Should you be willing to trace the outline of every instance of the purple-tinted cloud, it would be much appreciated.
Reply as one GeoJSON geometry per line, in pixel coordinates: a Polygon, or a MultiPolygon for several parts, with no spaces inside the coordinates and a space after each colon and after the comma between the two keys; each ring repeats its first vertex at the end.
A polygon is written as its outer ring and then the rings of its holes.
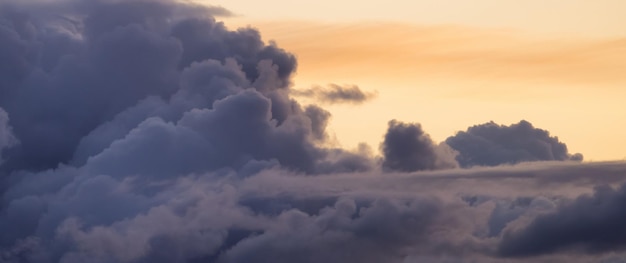
{"type": "MultiPolygon", "coordinates": [[[[459,156],[481,156],[476,148],[469,152],[459,145],[472,145],[476,136],[485,142],[481,149],[492,158],[499,148],[535,158],[509,158],[492,164],[539,160],[553,161],[455,170],[457,153],[444,143],[435,143],[418,124],[391,121],[378,157],[366,144],[352,151],[334,147],[326,128],[332,115],[317,105],[302,106],[292,98],[292,78],[297,67],[296,57],[272,43],[266,44],[254,28],[230,30],[210,16],[230,14],[223,9],[207,8],[178,1],[106,0],[23,1],[11,0],[0,3],[0,154],[0,262],[300,262],[618,262],[625,253],[623,232],[619,230],[623,192],[626,165],[620,162],[608,163],[556,162],[573,158],[558,140],[524,122],[512,126],[482,125],[469,129],[456,146],[459,156]]],[[[361,101],[364,93],[336,88],[329,94],[339,101],[361,101]]]]}

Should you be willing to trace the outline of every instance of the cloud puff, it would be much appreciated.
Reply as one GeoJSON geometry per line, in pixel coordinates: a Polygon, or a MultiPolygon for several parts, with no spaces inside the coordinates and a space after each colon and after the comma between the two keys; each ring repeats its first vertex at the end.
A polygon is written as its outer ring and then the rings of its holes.
{"type": "Polygon", "coordinates": [[[582,161],[582,154],[570,154],[565,144],[559,141],[557,137],[550,136],[549,132],[535,127],[528,121],[523,120],[518,123],[509,126],[501,125],[491,122],[470,127],[465,131],[458,132],[457,134],[446,139],[446,143],[459,153],[457,160],[462,166],[467,167],[476,165],[491,166],[496,165],[517,163],[527,161],[536,161],[569,160],[582,161]]]}
{"type": "MultiPolygon", "coordinates": [[[[60,162],[69,162],[81,138],[148,96],[154,96],[167,100],[180,91],[179,84],[220,87],[213,92],[223,90],[230,80],[240,88],[256,87],[273,100],[272,116],[280,122],[289,114],[290,103],[279,90],[289,85],[289,78],[296,66],[295,57],[273,45],[264,45],[257,31],[249,28],[231,32],[221,23],[206,17],[213,9],[203,9],[198,6],[167,1],[128,1],[118,2],[104,1],[22,2],[11,1],[3,3],[2,29],[0,34],[3,44],[0,53],[4,54],[0,85],[3,94],[0,104],[11,116],[14,132],[21,142],[20,150],[6,161],[13,167],[42,169],[54,167],[60,162]],[[231,78],[193,77],[193,73],[181,74],[184,69],[203,61],[211,59],[224,62],[228,57],[236,60],[231,78]],[[258,66],[264,60],[267,66],[258,66]],[[272,76],[271,71],[276,71],[276,77],[272,76]]],[[[223,92],[202,102],[209,106],[215,100],[228,94],[223,92]]],[[[211,88],[205,88],[205,97],[210,95],[211,88]]]]}
{"type": "Polygon", "coordinates": [[[303,90],[295,90],[291,91],[292,95],[303,97],[312,98],[322,103],[331,104],[339,104],[343,103],[352,104],[361,104],[376,97],[378,93],[365,92],[355,85],[341,85],[330,83],[327,87],[315,86],[311,88],[303,90]]]}
{"type": "Polygon", "coordinates": [[[420,124],[404,123],[392,120],[384,137],[381,147],[383,154],[383,167],[390,170],[410,172],[412,171],[442,169],[459,167],[454,158],[456,153],[444,144],[437,145],[431,140],[430,136],[423,131],[420,124]]]}

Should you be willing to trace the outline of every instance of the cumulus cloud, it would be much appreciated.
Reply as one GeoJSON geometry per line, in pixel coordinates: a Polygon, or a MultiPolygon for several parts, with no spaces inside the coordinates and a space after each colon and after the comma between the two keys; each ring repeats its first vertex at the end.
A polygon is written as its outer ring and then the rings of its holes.
{"type": "Polygon", "coordinates": [[[619,250],[626,246],[626,234],[622,229],[621,224],[626,218],[626,212],[623,208],[626,201],[626,184],[622,184],[619,188],[615,189],[608,186],[597,187],[592,195],[583,195],[563,205],[554,211],[534,218],[529,224],[518,229],[511,230],[504,235],[503,240],[499,247],[499,253],[504,256],[526,257],[552,253],[567,249],[595,253],[619,250]]]}
{"type": "Polygon", "coordinates": [[[383,167],[390,170],[408,172],[422,170],[430,170],[450,168],[454,168],[458,166],[454,158],[456,153],[445,144],[436,145],[431,139],[429,135],[424,132],[420,124],[408,123],[403,123],[395,120],[391,120],[388,125],[388,129],[381,146],[383,154],[383,167]]]}
{"type": "MultiPolygon", "coordinates": [[[[0,164],[0,262],[283,262],[522,262],[531,257],[534,262],[586,262],[619,259],[624,253],[622,232],[609,231],[622,216],[619,210],[624,190],[610,188],[625,183],[626,166],[623,162],[601,163],[547,162],[467,169],[442,169],[456,167],[455,152],[446,145],[434,143],[418,124],[391,121],[379,157],[364,143],[354,151],[329,146],[326,128],[332,115],[318,105],[301,106],[291,96],[292,77],[298,65],[293,55],[273,44],[262,41],[259,32],[249,27],[232,31],[210,17],[218,11],[177,1],[149,1],[67,0],[63,1],[5,1],[0,4],[0,109],[0,150],[5,161],[0,164]],[[551,233],[552,239],[539,243],[542,233],[551,233]],[[587,250],[572,254],[571,247],[581,246],[587,250]],[[566,223],[547,230],[556,220],[566,223]]],[[[529,141],[554,139],[544,134],[529,141]]],[[[512,144],[517,151],[526,149],[524,144],[512,144]]],[[[526,138],[523,131],[509,137],[526,138]]],[[[571,158],[561,147],[560,156],[571,158]]]]}
{"type": "Polygon", "coordinates": [[[343,103],[352,104],[360,104],[377,97],[377,92],[367,92],[363,91],[356,85],[340,85],[332,83],[327,85],[327,87],[316,86],[303,90],[293,90],[291,93],[296,96],[312,98],[322,103],[331,104],[339,104],[343,103]]]}
{"type": "Polygon", "coordinates": [[[295,57],[273,45],[264,45],[257,31],[249,28],[231,32],[221,23],[207,17],[212,11],[170,1],[97,1],[27,2],[10,1],[3,3],[2,30],[0,34],[3,44],[0,53],[4,54],[0,89],[3,93],[0,104],[11,116],[14,131],[22,142],[19,153],[8,161],[12,166],[42,169],[53,167],[60,162],[69,162],[80,140],[90,132],[148,96],[155,96],[167,100],[181,91],[179,83],[185,84],[187,96],[194,91],[204,92],[208,107],[214,100],[225,97],[229,85],[244,88],[256,87],[273,99],[273,116],[281,123],[292,108],[280,90],[289,85],[289,78],[296,66],[295,57]],[[224,62],[228,58],[236,59],[234,71],[222,70],[226,76],[220,77],[209,75],[203,79],[192,72],[183,75],[183,70],[195,64],[211,59],[224,62]]]}
{"type": "Polygon", "coordinates": [[[458,132],[457,134],[446,139],[446,143],[459,153],[457,160],[462,166],[467,167],[476,165],[489,166],[504,164],[510,164],[528,161],[549,161],[556,160],[560,161],[567,160],[582,161],[583,157],[580,153],[572,154],[569,153],[566,145],[559,141],[558,137],[551,136],[548,131],[534,127],[530,122],[523,120],[518,123],[509,126],[501,125],[491,122],[470,127],[465,131],[458,132]]]}

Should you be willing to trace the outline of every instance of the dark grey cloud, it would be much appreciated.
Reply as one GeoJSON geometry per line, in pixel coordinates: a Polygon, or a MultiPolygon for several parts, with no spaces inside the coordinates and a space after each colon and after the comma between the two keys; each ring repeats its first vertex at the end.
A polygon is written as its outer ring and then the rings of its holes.
{"type": "Polygon", "coordinates": [[[406,202],[382,199],[357,204],[353,199],[339,199],[333,204],[320,210],[318,215],[310,215],[297,210],[288,210],[277,217],[277,227],[258,235],[252,236],[234,246],[222,256],[220,262],[292,262],[296,261],[315,262],[367,262],[396,261],[402,259],[411,246],[428,245],[428,235],[433,233],[433,221],[438,220],[442,206],[434,200],[415,200],[406,202]]]}
{"type": "Polygon", "coordinates": [[[308,89],[302,90],[294,90],[290,92],[296,96],[312,98],[322,103],[333,104],[347,103],[350,104],[360,104],[377,97],[377,92],[368,92],[362,91],[357,85],[340,85],[332,83],[327,85],[327,87],[318,86],[314,86],[308,89]]]}
{"type": "Polygon", "coordinates": [[[455,153],[444,144],[437,145],[432,140],[429,135],[424,132],[420,124],[412,123],[404,123],[393,120],[388,123],[388,129],[384,137],[384,140],[381,145],[381,149],[383,153],[383,168],[395,171],[403,171],[408,172],[422,170],[430,170],[452,168],[459,166],[454,159],[455,153]]]}
{"type": "Polygon", "coordinates": [[[582,161],[583,157],[580,153],[573,154],[569,154],[566,144],[559,141],[558,137],[552,136],[548,131],[534,127],[530,122],[523,120],[518,123],[509,126],[501,125],[491,122],[470,127],[465,131],[458,132],[457,134],[446,139],[446,143],[459,153],[457,159],[460,165],[464,167],[468,167],[476,165],[487,166],[493,166],[503,164],[510,164],[528,161],[551,161],[555,160],[560,161],[567,160],[582,161]]]}
{"type": "Polygon", "coordinates": [[[536,217],[525,227],[509,231],[504,234],[502,242],[499,247],[500,255],[508,257],[526,257],[554,253],[560,250],[574,250],[580,253],[596,253],[623,250],[626,246],[626,233],[621,226],[626,218],[626,212],[623,208],[626,203],[626,184],[616,189],[606,186],[597,187],[592,195],[583,195],[558,207],[555,211],[536,217]]]}
{"type": "Polygon", "coordinates": [[[326,128],[328,124],[331,114],[327,111],[318,106],[314,105],[310,105],[305,108],[305,114],[309,117],[311,121],[312,133],[315,139],[320,141],[324,141],[328,136],[326,133],[326,128]]]}
{"type": "MultiPolygon", "coordinates": [[[[10,115],[15,134],[22,142],[7,161],[7,165],[18,168],[41,169],[54,167],[60,162],[68,162],[81,139],[99,126],[148,96],[156,96],[166,100],[179,91],[179,84],[192,76],[182,76],[181,71],[195,63],[211,59],[223,62],[230,59],[243,70],[245,83],[235,82],[242,88],[256,87],[273,100],[273,117],[282,122],[290,112],[291,102],[276,91],[289,85],[289,78],[296,66],[295,57],[273,45],[265,45],[256,30],[249,28],[231,32],[221,23],[206,17],[216,10],[168,1],[90,1],[32,2],[4,1],[0,36],[3,43],[0,53],[3,57],[0,89],[3,93],[0,104],[10,115]],[[269,71],[277,70],[277,77],[271,77],[271,72],[261,75],[259,65],[265,60],[269,71]]],[[[216,78],[214,85],[221,85],[216,78]]],[[[198,83],[205,86],[210,83],[198,83]]]]}

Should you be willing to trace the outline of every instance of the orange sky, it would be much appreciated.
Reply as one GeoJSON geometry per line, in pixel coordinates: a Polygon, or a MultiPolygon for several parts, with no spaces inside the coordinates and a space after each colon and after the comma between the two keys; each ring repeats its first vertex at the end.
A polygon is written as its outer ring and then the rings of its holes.
{"type": "MultiPolygon", "coordinates": [[[[489,13],[483,17],[476,14],[489,8],[501,8],[502,3],[513,3],[509,1],[480,0],[459,17],[455,17],[443,6],[435,6],[423,20],[402,18],[402,12],[394,19],[385,17],[386,12],[393,12],[396,7],[381,11],[371,19],[365,16],[332,19],[334,12],[326,12],[329,19],[319,18],[320,14],[302,15],[306,20],[294,19],[286,15],[269,18],[260,12],[238,11],[236,1],[222,5],[243,16],[227,19],[226,24],[231,27],[250,25],[259,28],[265,39],[274,40],[282,47],[297,55],[299,63],[295,89],[330,83],[355,84],[368,91],[378,91],[379,97],[363,105],[324,105],[333,115],[330,128],[344,147],[352,148],[363,141],[377,149],[389,120],[394,118],[403,121],[420,122],[433,138],[440,141],[469,126],[493,120],[506,125],[525,119],[557,136],[569,146],[571,152],[582,152],[588,160],[626,159],[626,104],[626,36],[616,30],[614,11],[599,4],[613,4],[613,9],[626,7],[626,2],[600,1],[595,3],[575,1],[560,10],[562,30],[558,30],[549,11],[559,10],[557,1],[545,1],[545,9],[535,10],[537,1],[529,1],[516,17],[512,8],[512,19],[489,13]],[[518,20],[528,14],[536,14],[537,18],[520,27],[518,20]],[[583,8],[590,11],[606,8],[606,13],[574,12],[583,8]],[[576,25],[581,22],[592,21],[584,26],[576,25]],[[549,30],[540,26],[542,21],[549,30]]],[[[423,5],[434,1],[415,1],[423,5]]]]}

